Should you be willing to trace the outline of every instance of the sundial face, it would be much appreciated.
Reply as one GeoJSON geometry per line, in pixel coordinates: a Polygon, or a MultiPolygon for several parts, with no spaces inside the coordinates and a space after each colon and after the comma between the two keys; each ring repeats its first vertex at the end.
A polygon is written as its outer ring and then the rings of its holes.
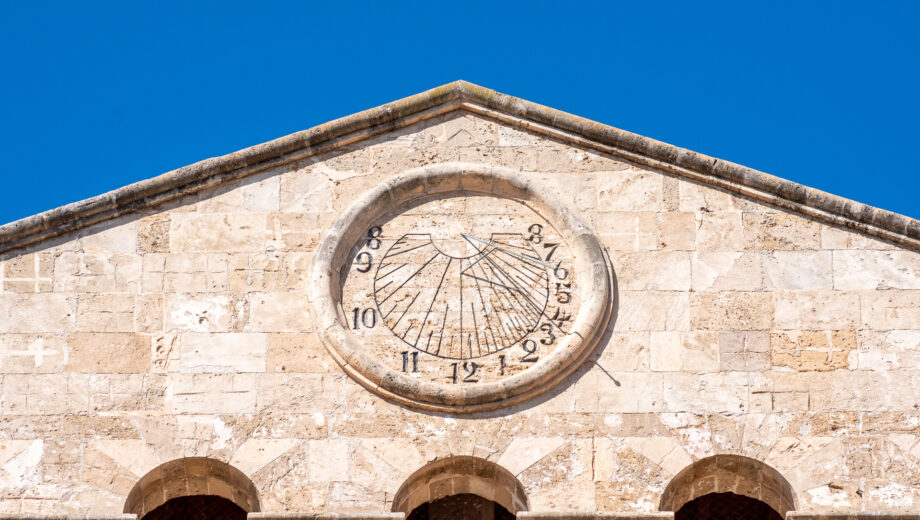
{"type": "Polygon", "coordinates": [[[612,315],[612,280],[606,255],[592,231],[547,189],[523,174],[502,168],[462,163],[430,165],[398,175],[361,195],[331,226],[316,249],[308,293],[315,328],[332,356],[347,374],[370,391],[398,403],[438,412],[461,413],[490,410],[518,403],[547,391],[574,371],[600,341],[612,315]]]}
{"type": "Polygon", "coordinates": [[[341,318],[360,340],[366,352],[391,370],[419,380],[448,385],[474,385],[500,380],[524,371],[552,352],[565,339],[579,303],[578,278],[569,246],[551,223],[521,201],[485,195],[465,194],[427,201],[373,223],[351,249],[350,261],[342,274],[341,318]]]}

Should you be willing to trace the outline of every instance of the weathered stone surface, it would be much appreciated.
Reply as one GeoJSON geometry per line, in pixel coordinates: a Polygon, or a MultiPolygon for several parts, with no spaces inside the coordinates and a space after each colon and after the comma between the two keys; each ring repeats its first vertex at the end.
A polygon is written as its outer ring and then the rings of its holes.
{"type": "Polygon", "coordinates": [[[170,251],[181,252],[235,252],[258,251],[264,249],[267,237],[265,214],[205,214],[185,213],[171,216],[170,235],[170,251]]]}
{"type": "Polygon", "coordinates": [[[821,227],[818,223],[790,213],[770,213],[744,212],[742,221],[744,238],[744,248],[752,250],[811,250],[820,248],[820,235],[821,227]]]}
{"type": "MultiPolygon", "coordinates": [[[[458,455],[478,457],[511,471],[529,501],[528,515],[624,513],[640,518],[654,517],[667,487],[687,467],[704,474],[699,461],[718,454],[742,455],[770,465],[787,480],[795,494],[795,518],[867,511],[906,513],[920,504],[920,259],[911,248],[797,214],[755,194],[741,195],[488,117],[461,112],[415,121],[411,125],[233,180],[137,214],[128,214],[61,237],[52,245],[6,253],[0,260],[0,514],[118,515],[136,483],[165,462],[195,455],[231,463],[255,484],[265,515],[293,512],[382,514],[392,509],[396,491],[426,464],[458,455]],[[468,415],[425,413],[382,398],[350,378],[320,339],[321,327],[309,312],[310,270],[319,241],[335,219],[365,192],[411,168],[460,160],[507,167],[571,210],[594,231],[609,254],[615,282],[613,319],[601,342],[582,367],[548,393],[499,411],[468,415]]],[[[466,207],[464,215],[493,226],[490,204],[466,207]]],[[[500,487],[483,485],[478,491],[495,494],[500,487]]],[[[703,475],[695,486],[717,486],[703,475]]]]}
{"type": "Polygon", "coordinates": [[[76,319],[77,298],[72,294],[62,293],[48,293],[26,294],[7,293],[0,295],[0,306],[6,314],[0,322],[0,333],[52,333],[67,332],[73,330],[76,319]]]}
{"type": "Polygon", "coordinates": [[[150,337],[125,333],[76,333],[69,338],[67,342],[69,353],[67,360],[66,370],[81,373],[143,373],[150,369],[150,337]]]}
{"type": "Polygon", "coordinates": [[[691,298],[691,321],[693,328],[703,330],[769,330],[773,324],[773,301],[770,293],[760,292],[722,292],[694,294],[691,298]]]}

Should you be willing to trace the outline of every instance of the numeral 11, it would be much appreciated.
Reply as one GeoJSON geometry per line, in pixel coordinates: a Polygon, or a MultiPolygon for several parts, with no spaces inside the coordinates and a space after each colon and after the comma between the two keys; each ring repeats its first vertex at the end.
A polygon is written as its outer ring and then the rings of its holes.
{"type": "Polygon", "coordinates": [[[411,372],[418,372],[418,352],[414,352],[402,351],[402,372],[408,372],[410,359],[412,366],[411,372]]]}

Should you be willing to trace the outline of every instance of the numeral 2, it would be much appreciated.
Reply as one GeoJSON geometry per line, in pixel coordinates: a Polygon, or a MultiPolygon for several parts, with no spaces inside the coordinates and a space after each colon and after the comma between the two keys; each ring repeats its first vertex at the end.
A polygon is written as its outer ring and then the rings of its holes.
{"type": "Polygon", "coordinates": [[[536,355],[537,345],[535,341],[529,339],[524,341],[522,347],[525,353],[521,360],[522,362],[531,363],[538,361],[539,357],[536,355]]]}

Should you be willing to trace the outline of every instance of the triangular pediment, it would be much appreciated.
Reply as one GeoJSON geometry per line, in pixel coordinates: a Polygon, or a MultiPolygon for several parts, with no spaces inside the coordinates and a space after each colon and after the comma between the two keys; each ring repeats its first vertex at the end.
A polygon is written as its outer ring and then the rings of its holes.
{"type": "MultiPolygon", "coordinates": [[[[208,159],[113,191],[20,220],[0,227],[0,253],[28,246],[141,210],[149,210],[169,201],[215,190],[221,186],[286,165],[354,150],[375,141],[395,139],[415,125],[454,113],[465,113],[530,136],[537,136],[644,168],[661,172],[806,216],[828,224],[857,230],[914,249],[920,248],[920,221],[840,197],[736,164],[701,154],[507,95],[463,81],[457,81],[434,89],[220,157],[208,159]]],[[[456,145],[475,138],[467,129],[460,128],[449,137],[456,145]]]]}

